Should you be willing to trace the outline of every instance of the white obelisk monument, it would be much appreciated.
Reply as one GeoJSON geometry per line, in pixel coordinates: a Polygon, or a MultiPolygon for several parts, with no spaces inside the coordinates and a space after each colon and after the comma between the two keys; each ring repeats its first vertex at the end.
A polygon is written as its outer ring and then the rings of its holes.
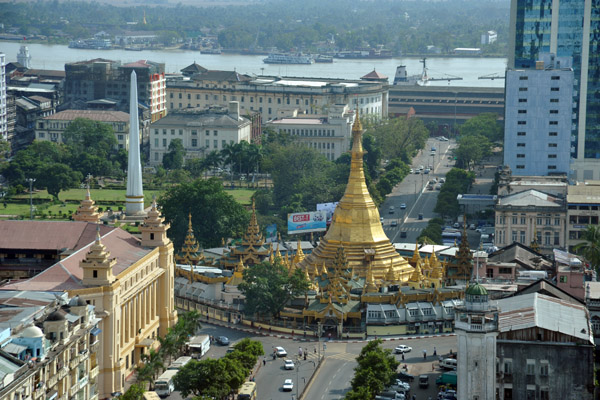
{"type": "Polygon", "coordinates": [[[138,108],[137,83],[137,77],[134,70],[131,74],[130,99],[130,114],[128,168],[126,198],[126,216],[134,216],[144,214],[144,201],[140,155],[139,131],[138,108]]]}

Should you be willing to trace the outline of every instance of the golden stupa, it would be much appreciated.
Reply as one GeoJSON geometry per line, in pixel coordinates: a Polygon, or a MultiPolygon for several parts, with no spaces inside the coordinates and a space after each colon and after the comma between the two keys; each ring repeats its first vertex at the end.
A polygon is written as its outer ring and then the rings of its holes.
{"type": "Polygon", "coordinates": [[[316,265],[319,269],[323,265],[333,267],[337,249],[343,245],[349,268],[353,269],[356,275],[366,278],[368,269],[367,255],[370,259],[371,274],[374,279],[384,279],[391,267],[399,281],[407,281],[414,270],[405,259],[399,255],[384,232],[380,220],[379,212],[369,193],[365,180],[363,165],[362,128],[358,113],[352,129],[353,141],[351,155],[351,168],[348,182],[344,195],[337,205],[328,231],[315,249],[297,265],[312,272],[316,265]]]}

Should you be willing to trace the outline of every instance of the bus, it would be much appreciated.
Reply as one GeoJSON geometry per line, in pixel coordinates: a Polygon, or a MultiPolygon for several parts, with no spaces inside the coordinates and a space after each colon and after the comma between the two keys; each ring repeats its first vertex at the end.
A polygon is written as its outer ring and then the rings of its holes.
{"type": "Polygon", "coordinates": [[[240,389],[237,396],[237,400],[256,400],[257,398],[257,394],[256,383],[254,382],[245,382],[240,389]]]}
{"type": "Polygon", "coordinates": [[[158,378],[156,379],[155,383],[155,387],[154,391],[161,397],[167,397],[175,390],[173,378],[180,371],[176,370],[168,369],[158,378]]]}
{"type": "Polygon", "coordinates": [[[187,343],[187,347],[190,354],[192,358],[196,359],[200,359],[202,357],[206,354],[210,348],[210,337],[207,335],[198,335],[200,336],[195,336],[190,339],[187,343]]]}
{"type": "Polygon", "coordinates": [[[168,368],[170,370],[178,370],[182,368],[188,363],[192,360],[192,357],[186,356],[182,356],[175,360],[168,368]]]}
{"type": "Polygon", "coordinates": [[[452,229],[447,229],[442,232],[442,244],[444,245],[451,246],[458,245],[460,242],[462,237],[462,233],[458,230],[452,229]]]}

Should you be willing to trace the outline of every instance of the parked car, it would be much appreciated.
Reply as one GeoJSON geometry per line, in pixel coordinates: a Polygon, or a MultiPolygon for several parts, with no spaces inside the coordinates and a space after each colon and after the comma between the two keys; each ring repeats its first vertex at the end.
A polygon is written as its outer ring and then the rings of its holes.
{"type": "Polygon", "coordinates": [[[425,168],[427,169],[424,169],[423,173],[425,174],[429,174],[430,173],[430,169],[429,168],[425,168]]]}
{"type": "Polygon", "coordinates": [[[285,379],[284,383],[282,387],[282,390],[285,391],[292,391],[293,389],[293,383],[292,379],[285,379]]]}
{"type": "Polygon", "coordinates": [[[389,209],[389,214],[394,214],[395,210],[396,209],[392,206],[390,206],[389,209]]]}
{"type": "Polygon", "coordinates": [[[397,227],[398,225],[398,224],[397,220],[392,220],[390,224],[391,227],[397,227]]]}
{"type": "Polygon", "coordinates": [[[397,378],[402,381],[406,381],[411,382],[415,379],[414,375],[412,375],[404,371],[401,371],[397,373],[397,378]]]}
{"type": "Polygon", "coordinates": [[[396,379],[395,382],[395,386],[401,387],[402,388],[407,391],[410,391],[410,384],[406,382],[399,379],[396,379]]]}
{"type": "Polygon", "coordinates": [[[443,359],[440,363],[440,367],[447,369],[454,370],[456,370],[457,366],[457,360],[452,358],[445,358],[447,359],[443,359]]]}
{"type": "Polygon", "coordinates": [[[407,353],[413,350],[412,349],[412,348],[406,345],[398,345],[394,350],[395,353],[398,354],[407,353]]]}
{"type": "Polygon", "coordinates": [[[475,224],[470,224],[469,229],[471,230],[475,230],[476,228],[475,224]]]}
{"type": "Polygon", "coordinates": [[[295,367],[293,360],[287,359],[285,360],[284,361],[284,368],[287,370],[293,370],[295,367]]]}
{"type": "Polygon", "coordinates": [[[406,207],[407,207],[405,203],[403,203],[400,205],[400,209],[406,209],[406,207]]]}
{"type": "Polygon", "coordinates": [[[279,347],[275,347],[275,351],[277,356],[280,357],[286,357],[287,355],[287,354],[286,350],[282,347],[278,346],[279,347]]]}
{"type": "Polygon", "coordinates": [[[401,231],[400,234],[400,238],[406,238],[407,236],[407,231],[401,231]]]}
{"type": "Polygon", "coordinates": [[[440,178],[439,182],[443,184],[444,182],[445,184],[445,178],[440,178]]]}
{"type": "Polygon", "coordinates": [[[229,345],[230,341],[229,340],[226,336],[218,336],[216,340],[219,345],[223,345],[224,346],[229,345]]]}
{"type": "Polygon", "coordinates": [[[410,173],[414,173],[414,171],[411,167],[410,172],[410,173]]]}
{"type": "Polygon", "coordinates": [[[423,220],[423,215],[424,214],[420,213],[418,215],[418,220],[423,220]]]}
{"type": "Polygon", "coordinates": [[[420,375],[419,376],[419,381],[418,379],[419,385],[419,387],[423,388],[427,388],[429,385],[429,376],[424,374],[420,375]]]}

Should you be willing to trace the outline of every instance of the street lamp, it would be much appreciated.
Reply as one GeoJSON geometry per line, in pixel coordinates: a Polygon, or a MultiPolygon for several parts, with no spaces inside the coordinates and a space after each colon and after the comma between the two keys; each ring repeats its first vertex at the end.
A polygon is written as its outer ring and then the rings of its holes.
{"type": "Polygon", "coordinates": [[[33,220],[33,211],[34,209],[32,201],[32,197],[33,183],[37,180],[34,178],[27,178],[26,181],[29,182],[30,190],[30,219],[33,220]]]}

